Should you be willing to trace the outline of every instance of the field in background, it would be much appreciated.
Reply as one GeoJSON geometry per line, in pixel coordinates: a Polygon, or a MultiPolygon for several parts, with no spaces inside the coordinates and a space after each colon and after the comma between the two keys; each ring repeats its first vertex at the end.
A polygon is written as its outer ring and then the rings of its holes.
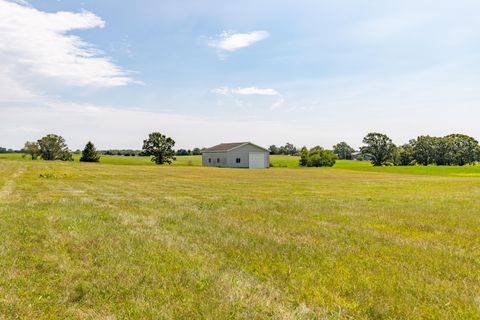
{"type": "MultiPolygon", "coordinates": [[[[63,318],[89,319],[232,318],[257,319],[367,318],[384,319],[480,319],[480,179],[475,177],[429,176],[415,167],[408,172],[391,168],[373,168],[366,163],[339,162],[337,168],[303,169],[276,168],[265,170],[222,169],[193,166],[157,166],[96,164],[9,160],[0,160],[0,318],[50,319],[63,318]]],[[[478,170],[474,168],[450,168],[455,175],[456,170],[478,170]]]]}
{"type": "MultiPolygon", "coordinates": [[[[461,167],[457,166],[430,166],[380,167],[373,167],[369,161],[358,161],[338,160],[333,169],[338,169],[371,172],[407,174],[423,175],[448,176],[480,177],[480,165],[469,165],[461,167]]],[[[149,157],[104,156],[101,156],[101,164],[132,165],[149,165],[154,166],[149,157]]],[[[270,161],[274,168],[301,168],[299,165],[299,156],[272,155],[270,161]]],[[[201,166],[201,156],[178,156],[171,166],[201,166]]],[[[0,154],[0,160],[5,159],[12,159],[30,161],[28,157],[23,159],[21,154],[0,154]]],[[[74,155],[75,162],[78,162],[80,157],[79,155],[74,155]]]]}

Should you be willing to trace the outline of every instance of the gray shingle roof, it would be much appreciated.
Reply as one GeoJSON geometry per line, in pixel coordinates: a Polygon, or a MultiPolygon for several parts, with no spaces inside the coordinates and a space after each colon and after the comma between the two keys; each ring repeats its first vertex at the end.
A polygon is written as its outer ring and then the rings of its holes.
{"type": "Polygon", "coordinates": [[[232,149],[248,143],[249,142],[239,142],[235,143],[223,143],[204,150],[202,151],[205,152],[224,152],[228,151],[232,149]]]}

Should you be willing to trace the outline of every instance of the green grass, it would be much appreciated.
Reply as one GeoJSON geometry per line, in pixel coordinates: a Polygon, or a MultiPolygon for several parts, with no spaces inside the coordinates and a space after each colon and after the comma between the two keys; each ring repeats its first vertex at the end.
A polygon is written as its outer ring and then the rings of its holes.
{"type": "Polygon", "coordinates": [[[373,167],[370,162],[362,161],[338,161],[334,168],[339,169],[370,172],[390,173],[401,174],[423,175],[442,176],[452,176],[475,177],[480,177],[480,165],[452,166],[401,166],[379,167],[373,167]]]}
{"type": "Polygon", "coordinates": [[[434,176],[416,172],[394,171],[390,168],[372,168],[357,162],[339,162],[338,168],[276,168],[265,170],[223,169],[189,166],[187,157],[182,166],[162,166],[93,164],[11,160],[0,160],[0,319],[264,319],[269,318],[280,319],[480,319],[480,179],[475,177],[434,176]]]}
{"type": "MultiPolygon", "coordinates": [[[[367,161],[360,161],[338,160],[333,169],[373,172],[401,174],[447,176],[480,177],[480,165],[454,166],[430,166],[380,167],[373,167],[371,163],[367,161]]],[[[154,166],[149,157],[104,156],[102,156],[100,162],[103,164],[128,165],[147,165],[154,166]]],[[[300,168],[299,163],[300,158],[296,156],[274,155],[270,157],[270,161],[274,169],[281,168],[300,168]]],[[[173,161],[172,166],[201,166],[201,156],[177,156],[175,161],[173,161]]],[[[10,159],[30,161],[28,157],[23,158],[21,154],[0,154],[0,159],[10,159]]],[[[78,162],[80,157],[79,155],[74,155],[75,162],[78,162]]]]}
{"type": "MultiPolygon", "coordinates": [[[[104,164],[127,165],[155,165],[152,162],[150,157],[141,157],[121,156],[103,155],[100,160],[100,163],[104,164]]],[[[201,156],[178,156],[176,161],[173,162],[173,165],[188,166],[194,165],[199,166],[201,165],[201,156]]],[[[20,160],[31,161],[28,156],[25,157],[21,154],[0,154],[0,160],[3,159],[20,160]]],[[[80,155],[74,153],[74,161],[79,163],[80,155]]]]}

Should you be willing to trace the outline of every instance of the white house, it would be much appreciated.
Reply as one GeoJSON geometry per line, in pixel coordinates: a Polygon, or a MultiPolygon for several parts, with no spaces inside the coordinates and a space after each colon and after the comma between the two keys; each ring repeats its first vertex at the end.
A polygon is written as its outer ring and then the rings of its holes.
{"type": "Polygon", "coordinates": [[[239,143],[223,143],[202,151],[202,165],[205,166],[239,168],[269,168],[269,150],[249,142],[241,142],[239,143]]]}

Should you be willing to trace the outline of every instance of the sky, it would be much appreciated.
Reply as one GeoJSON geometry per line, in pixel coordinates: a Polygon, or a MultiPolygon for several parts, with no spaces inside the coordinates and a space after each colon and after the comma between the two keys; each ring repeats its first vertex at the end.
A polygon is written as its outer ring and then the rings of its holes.
{"type": "Polygon", "coordinates": [[[0,0],[0,146],[18,149],[27,141],[34,141],[48,133],[63,135],[71,149],[81,149],[89,139],[100,149],[140,149],[144,138],[152,131],[159,131],[175,139],[177,148],[208,147],[222,142],[249,141],[265,146],[292,143],[298,146],[323,146],[327,148],[342,140],[358,148],[364,136],[371,131],[386,133],[399,145],[419,135],[427,134],[440,136],[452,133],[464,133],[480,139],[480,1],[466,0],[451,1],[407,0],[402,1],[380,0],[229,1],[205,0],[160,1],[76,0],[0,0]]]}

